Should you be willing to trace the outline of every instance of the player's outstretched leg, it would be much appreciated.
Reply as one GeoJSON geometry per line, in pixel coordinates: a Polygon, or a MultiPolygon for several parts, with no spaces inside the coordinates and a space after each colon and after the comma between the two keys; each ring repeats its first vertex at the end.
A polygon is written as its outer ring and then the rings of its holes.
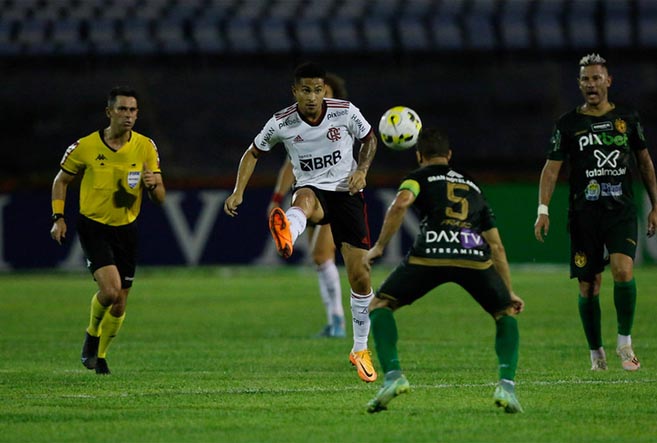
{"type": "Polygon", "coordinates": [[[374,398],[367,403],[367,412],[374,413],[386,410],[389,402],[394,398],[410,391],[410,385],[408,381],[401,371],[395,370],[385,374],[383,387],[378,392],[374,398]]]}
{"type": "Polygon", "coordinates": [[[278,253],[284,258],[289,258],[293,252],[293,243],[292,234],[290,230],[290,223],[284,211],[276,206],[271,212],[269,216],[269,228],[272,236],[275,242],[278,253]]]}

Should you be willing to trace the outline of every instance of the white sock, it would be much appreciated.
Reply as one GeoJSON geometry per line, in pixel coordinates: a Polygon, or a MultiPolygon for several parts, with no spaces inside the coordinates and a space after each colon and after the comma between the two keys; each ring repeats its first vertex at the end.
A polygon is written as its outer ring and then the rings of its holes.
{"type": "Polygon", "coordinates": [[[306,228],[307,220],[304,212],[300,207],[292,206],[286,211],[286,215],[290,224],[290,229],[292,236],[292,243],[294,244],[296,240],[305,229],[306,228]]]}
{"type": "Polygon", "coordinates": [[[606,360],[606,354],[603,347],[601,347],[598,349],[590,350],[591,363],[598,359],[601,359],[606,360]]]}
{"type": "Polygon", "coordinates": [[[321,297],[326,309],[327,319],[327,324],[331,324],[334,315],[343,318],[344,316],[344,310],[342,305],[340,280],[337,266],[333,260],[329,260],[317,266],[317,270],[321,297]]]}
{"type": "Polygon", "coordinates": [[[617,347],[620,347],[626,345],[631,345],[632,343],[631,336],[629,335],[626,336],[622,335],[619,334],[617,337],[617,347]]]}
{"type": "Polygon", "coordinates": [[[353,338],[354,340],[353,351],[361,351],[367,349],[368,347],[367,343],[370,329],[369,308],[370,302],[374,296],[374,292],[370,289],[370,293],[366,295],[356,294],[352,289],[350,301],[353,323],[353,338]]]}

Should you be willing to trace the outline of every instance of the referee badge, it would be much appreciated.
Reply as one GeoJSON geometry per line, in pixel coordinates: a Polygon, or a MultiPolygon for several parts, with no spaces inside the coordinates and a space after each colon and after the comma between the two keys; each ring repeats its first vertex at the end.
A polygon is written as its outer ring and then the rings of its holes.
{"type": "Polygon", "coordinates": [[[129,170],[127,179],[128,185],[131,189],[134,189],[139,183],[141,177],[141,173],[138,171],[130,171],[129,170]]]}
{"type": "Polygon", "coordinates": [[[575,253],[574,261],[575,265],[579,268],[583,268],[587,263],[587,258],[585,253],[580,251],[579,251],[575,253]]]}

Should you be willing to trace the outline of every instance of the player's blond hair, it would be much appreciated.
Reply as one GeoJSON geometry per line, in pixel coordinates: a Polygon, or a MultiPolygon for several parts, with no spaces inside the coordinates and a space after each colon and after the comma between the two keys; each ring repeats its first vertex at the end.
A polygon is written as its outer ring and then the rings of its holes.
{"type": "Polygon", "coordinates": [[[580,59],[579,64],[580,67],[584,66],[599,65],[606,65],[606,59],[605,59],[597,53],[592,53],[586,55],[580,59]]]}

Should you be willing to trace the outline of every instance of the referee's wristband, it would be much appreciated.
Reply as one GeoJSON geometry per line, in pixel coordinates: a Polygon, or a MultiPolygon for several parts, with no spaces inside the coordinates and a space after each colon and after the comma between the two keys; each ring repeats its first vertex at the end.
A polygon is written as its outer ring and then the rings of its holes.
{"type": "Polygon", "coordinates": [[[537,211],[537,215],[544,215],[549,216],[548,206],[544,204],[539,204],[537,211]]]}

